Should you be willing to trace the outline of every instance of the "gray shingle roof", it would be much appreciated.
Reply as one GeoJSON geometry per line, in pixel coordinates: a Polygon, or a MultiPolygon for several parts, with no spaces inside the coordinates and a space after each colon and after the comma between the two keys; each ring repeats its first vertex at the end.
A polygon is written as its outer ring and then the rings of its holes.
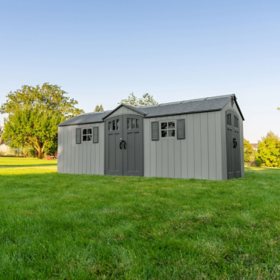
{"type": "MultiPolygon", "coordinates": [[[[225,105],[229,103],[233,99],[236,101],[236,98],[234,94],[226,95],[214,97],[210,97],[199,99],[185,101],[160,104],[155,106],[135,107],[127,105],[122,105],[142,114],[145,118],[158,117],[163,116],[196,113],[203,112],[218,111],[223,109],[225,105]]],[[[83,114],[79,116],[75,117],[60,124],[60,126],[72,125],[79,124],[96,123],[101,122],[119,108],[121,105],[115,109],[110,111],[106,111],[101,113],[93,113],[83,114]]],[[[242,114],[240,110],[241,116],[242,114]]]]}
{"type": "Polygon", "coordinates": [[[105,112],[91,113],[87,113],[77,116],[65,121],[58,126],[62,126],[75,125],[82,124],[86,124],[103,122],[103,118],[109,113],[112,111],[103,111],[105,112]]]}

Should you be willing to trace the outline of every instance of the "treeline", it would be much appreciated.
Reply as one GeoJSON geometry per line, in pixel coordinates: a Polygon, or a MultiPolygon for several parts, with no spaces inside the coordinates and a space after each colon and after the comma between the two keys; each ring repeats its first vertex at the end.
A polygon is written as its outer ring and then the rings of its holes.
{"type": "Polygon", "coordinates": [[[244,160],[246,165],[249,166],[257,166],[276,167],[280,167],[280,140],[279,136],[278,136],[272,132],[270,132],[258,142],[257,147],[254,147],[248,140],[244,139],[244,160]]]}

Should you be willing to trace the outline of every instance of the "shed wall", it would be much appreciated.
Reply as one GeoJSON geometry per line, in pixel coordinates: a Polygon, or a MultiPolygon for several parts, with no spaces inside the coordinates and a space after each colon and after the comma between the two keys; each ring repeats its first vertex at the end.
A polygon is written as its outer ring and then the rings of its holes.
{"type": "Polygon", "coordinates": [[[188,178],[222,179],[222,162],[221,111],[216,112],[210,112],[167,117],[144,119],[144,176],[155,177],[188,178]],[[176,137],[164,138],[160,137],[159,141],[151,141],[151,122],[175,120],[185,118],[185,128],[186,138],[178,141],[176,137]]]}
{"type": "Polygon", "coordinates": [[[104,174],[104,123],[99,123],[97,124],[83,125],[69,126],[59,127],[58,140],[58,172],[63,173],[86,174],[97,174],[101,175],[104,174]],[[81,144],[76,144],[76,128],[90,128],[98,126],[99,128],[99,143],[93,143],[93,141],[83,142],[83,140],[81,144]]]}

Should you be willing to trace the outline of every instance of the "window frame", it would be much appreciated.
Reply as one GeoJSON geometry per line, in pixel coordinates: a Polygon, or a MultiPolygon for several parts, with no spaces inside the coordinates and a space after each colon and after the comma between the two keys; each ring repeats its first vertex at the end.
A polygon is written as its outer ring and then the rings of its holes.
{"type": "Polygon", "coordinates": [[[90,127],[86,128],[82,128],[82,131],[81,136],[83,144],[85,142],[92,142],[93,140],[93,129],[90,127]],[[85,140],[84,141],[84,137],[90,137],[88,138],[85,140]],[[87,133],[84,134],[84,132],[86,129],[87,133]],[[90,131],[92,132],[88,133],[89,129],[90,131]]]}
{"type": "Polygon", "coordinates": [[[171,119],[173,120],[169,120],[159,121],[159,129],[160,139],[178,139],[176,138],[177,134],[177,120],[171,119]],[[170,128],[168,127],[169,122],[170,123],[172,122],[174,123],[174,127],[170,128]],[[166,123],[167,125],[167,127],[164,129],[162,129],[162,123],[166,123]],[[162,131],[166,131],[166,133],[167,133],[165,137],[162,136],[162,131]],[[168,131],[174,131],[174,135],[169,135],[168,131]]]}

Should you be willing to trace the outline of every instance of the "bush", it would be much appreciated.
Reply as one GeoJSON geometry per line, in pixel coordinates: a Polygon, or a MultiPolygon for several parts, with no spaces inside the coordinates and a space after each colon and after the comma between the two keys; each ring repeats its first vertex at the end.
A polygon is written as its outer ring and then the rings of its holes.
{"type": "Polygon", "coordinates": [[[271,132],[269,132],[265,138],[264,136],[260,142],[259,142],[258,146],[258,150],[256,154],[256,164],[257,162],[267,167],[280,167],[280,139],[278,136],[271,132]]]}

